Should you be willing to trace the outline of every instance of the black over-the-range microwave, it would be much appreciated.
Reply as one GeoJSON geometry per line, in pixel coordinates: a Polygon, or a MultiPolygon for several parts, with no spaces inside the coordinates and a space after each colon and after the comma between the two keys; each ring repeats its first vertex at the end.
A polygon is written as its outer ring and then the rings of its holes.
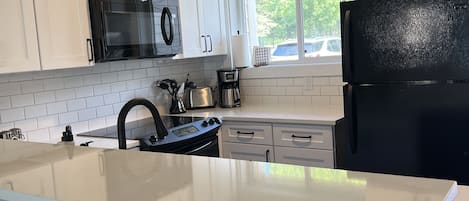
{"type": "Polygon", "coordinates": [[[102,62],[118,60],[144,58],[169,57],[181,53],[181,47],[178,0],[89,0],[95,62],[102,62]]]}

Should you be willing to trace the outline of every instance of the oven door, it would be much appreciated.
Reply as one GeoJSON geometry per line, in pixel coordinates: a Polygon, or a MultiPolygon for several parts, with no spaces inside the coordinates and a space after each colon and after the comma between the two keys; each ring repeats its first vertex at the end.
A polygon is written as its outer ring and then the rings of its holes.
{"type": "Polygon", "coordinates": [[[161,3],[156,3],[162,1],[150,0],[146,1],[140,0],[102,0],[98,1],[91,1],[90,8],[92,15],[92,23],[93,35],[96,49],[95,54],[97,62],[138,58],[150,58],[168,56],[173,56],[180,52],[180,45],[178,12],[177,5],[165,5],[161,3]]]}
{"type": "Polygon", "coordinates": [[[219,157],[219,153],[218,136],[214,136],[216,137],[211,139],[212,140],[202,142],[197,144],[197,145],[192,147],[192,150],[188,151],[185,153],[183,154],[192,155],[204,156],[215,157],[219,157]]]}

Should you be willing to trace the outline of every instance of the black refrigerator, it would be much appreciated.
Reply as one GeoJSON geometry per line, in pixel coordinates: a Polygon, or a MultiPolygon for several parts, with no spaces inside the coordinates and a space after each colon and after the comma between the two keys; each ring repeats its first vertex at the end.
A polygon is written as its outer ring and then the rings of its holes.
{"type": "Polygon", "coordinates": [[[345,132],[341,135],[336,136],[337,158],[337,168],[351,170],[457,180],[461,184],[469,184],[469,4],[468,0],[359,0],[350,2],[342,2],[341,7],[343,80],[347,83],[344,87],[345,132]]]}

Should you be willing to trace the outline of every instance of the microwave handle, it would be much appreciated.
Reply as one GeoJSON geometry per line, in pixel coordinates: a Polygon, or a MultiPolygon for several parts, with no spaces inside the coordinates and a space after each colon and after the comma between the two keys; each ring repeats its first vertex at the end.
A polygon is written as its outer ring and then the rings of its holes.
{"type": "Polygon", "coordinates": [[[174,37],[174,28],[172,22],[172,15],[170,10],[168,7],[164,7],[162,12],[161,21],[161,27],[162,35],[166,45],[172,45],[172,44],[174,37]],[[170,36],[168,37],[166,30],[166,17],[168,17],[170,32],[170,36]]]}

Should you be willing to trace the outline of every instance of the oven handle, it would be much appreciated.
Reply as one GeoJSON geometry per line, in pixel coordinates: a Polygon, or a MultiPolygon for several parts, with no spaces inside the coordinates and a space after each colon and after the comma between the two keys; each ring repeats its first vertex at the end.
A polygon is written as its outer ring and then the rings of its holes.
{"type": "Polygon", "coordinates": [[[211,141],[207,143],[206,144],[199,147],[191,151],[184,153],[187,154],[189,155],[199,151],[206,148],[210,146],[214,143],[215,140],[214,140],[212,141],[211,141]]]}
{"type": "Polygon", "coordinates": [[[172,15],[170,10],[168,7],[164,7],[162,12],[161,21],[161,27],[162,35],[166,45],[172,45],[172,44],[174,37],[174,32],[172,22],[172,15]],[[166,31],[166,27],[165,25],[166,21],[166,17],[168,17],[169,21],[170,35],[169,38],[166,31]]]}

